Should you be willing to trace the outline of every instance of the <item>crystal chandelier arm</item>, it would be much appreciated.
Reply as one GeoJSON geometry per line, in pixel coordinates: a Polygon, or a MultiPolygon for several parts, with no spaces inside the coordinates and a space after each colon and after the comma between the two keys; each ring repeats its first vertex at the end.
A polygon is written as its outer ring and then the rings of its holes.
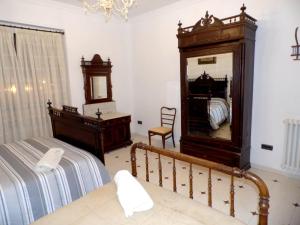
{"type": "Polygon", "coordinates": [[[100,5],[100,1],[102,0],[97,0],[95,3],[91,4],[86,1],[87,0],[82,0],[83,6],[84,4],[85,9],[92,11],[96,11],[100,9],[101,8],[100,5]]]}
{"type": "Polygon", "coordinates": [[[128,16],[129,8],[132,7],[135,2],[135,0],[121,0],[122,4],[122,7],[118,6],[120,7],[117,6],[116,2],[114,2],[114,10],[118,12],[124,17],[126,21],[128,20],[128,16]]]}
{"type": "Polygon", "coordinates": [[[87,0],[82,0],[83,3],[86,10],[94,11],[99,10],[103,10],[106,18],[107,20],[110,18],[112,13],[119,14],[125,18],[126,21],[128,18],[128,16],[129,8],[132,7],[136,0],[97,0],[92,4],[88,3],[87,0]]]}

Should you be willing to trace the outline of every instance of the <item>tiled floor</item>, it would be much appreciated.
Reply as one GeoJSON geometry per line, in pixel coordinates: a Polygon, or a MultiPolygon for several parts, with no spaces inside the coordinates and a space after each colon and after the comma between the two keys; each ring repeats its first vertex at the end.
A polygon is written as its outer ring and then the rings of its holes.
{"type": "MultiPolygon", "coordinates": [[[[260,176],[266,183],[269,189],[270,196],[269,225],[300,225],[300,180],[292,179],[282,175],[253,168],[250,170],[260,176]]],[[[235,179],[235,197],[236,217],[249,225],[257,225],[257,199],[249,196],[257,196],[255,186],[243,179],[235,179]]],[[[212,177],[213,193],[213,207],[229,215],[229,188],[230,180],[228,176],[221,174],[217,172],[213,172],[212,177]]],[[[130,156],[130,147],[113,151],[105,155],[106,165],[112,177],[119,169],[126,169],[131,171],[130,156]]],[[[195,167],[193,171],[194,200],[207,204],[207,171],[205,168],[195,167]]],[[[188,196],[189,190],[189,184],[188,180],[189,166],[182,162],[177,162],[177,183],[178,193],[188,196]]],[[[162,157],[163,177],[163,187],[172,190],[172,167],[171,160],[162,157]]],[[[149,160],[150,182],[158,184],[157,156],[153,154],[149,154],[149,160]]],[[[144,157],[144,152],[137,150],[137,163],[138,177],[145,180],[144,157]]],[[[133,136],[133,143],[142,141],[147,144],[147,138],[140,136],[133,136]]],[[[178,152],[178,147],[174,149],[168,141],[166,147],[178,152]]],[[[161,147],[161,142],[153,140],[153,145],[161,147]]]]}

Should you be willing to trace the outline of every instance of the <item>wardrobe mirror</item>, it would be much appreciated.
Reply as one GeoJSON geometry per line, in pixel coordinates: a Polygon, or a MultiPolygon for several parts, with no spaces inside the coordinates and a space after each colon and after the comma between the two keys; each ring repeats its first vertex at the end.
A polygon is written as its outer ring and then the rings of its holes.
{"type": "Polygon", "coordinates": [[[91,91],[91,98],[95,100],[98,99],[103,99],[107,98],[107,77],[105,76],[92,76],[90,77],[91,91]]]}
{"type": "Polygon", "coordinates": [[[187,126],[189,135],[194,136],[208,136],[212,138],[219,138],[229,140],[231,140],[232,102],[232,89],[233,67],[233,52],[228,53],[191,57],[187,58],[187,71],[188,87],[187,91],[188,101],[187,126]]]}

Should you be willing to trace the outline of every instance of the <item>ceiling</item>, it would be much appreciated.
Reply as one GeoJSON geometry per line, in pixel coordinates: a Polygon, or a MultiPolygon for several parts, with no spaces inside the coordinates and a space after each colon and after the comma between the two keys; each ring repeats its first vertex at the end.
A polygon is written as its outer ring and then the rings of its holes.
{"type": "MultiPolygon", "coordinates": [[[[129,17],[130,16],[134,16],[139,15],[152,10],[162,7],[166,5],[171,4],[180,0],[136,0],[136,2],[132,9],[130,9],[129,17]]],[[[77,6],[82,6],[82,1],[80,0],[53,0],[56,1],[63,2],[69,4],[77,6]]],[[[90,0],[90,2],[94,1],[96,0],[90,0]]]]}

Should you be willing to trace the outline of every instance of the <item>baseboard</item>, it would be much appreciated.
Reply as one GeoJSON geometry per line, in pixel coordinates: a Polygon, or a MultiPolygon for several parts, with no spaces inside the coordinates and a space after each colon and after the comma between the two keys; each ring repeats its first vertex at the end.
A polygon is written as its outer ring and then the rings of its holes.
{"type": "Polygon", "coordinates": [[[295,179],[300,180],[300,174],[291,173],[287,171],[275,169],[273,168],[263,166],[258,164],[252,163],[251,162],[251,167],[254,168],[262,170],[268,172],[276,173],[284,176],[288,176],[287,177],[295,179]]]}

